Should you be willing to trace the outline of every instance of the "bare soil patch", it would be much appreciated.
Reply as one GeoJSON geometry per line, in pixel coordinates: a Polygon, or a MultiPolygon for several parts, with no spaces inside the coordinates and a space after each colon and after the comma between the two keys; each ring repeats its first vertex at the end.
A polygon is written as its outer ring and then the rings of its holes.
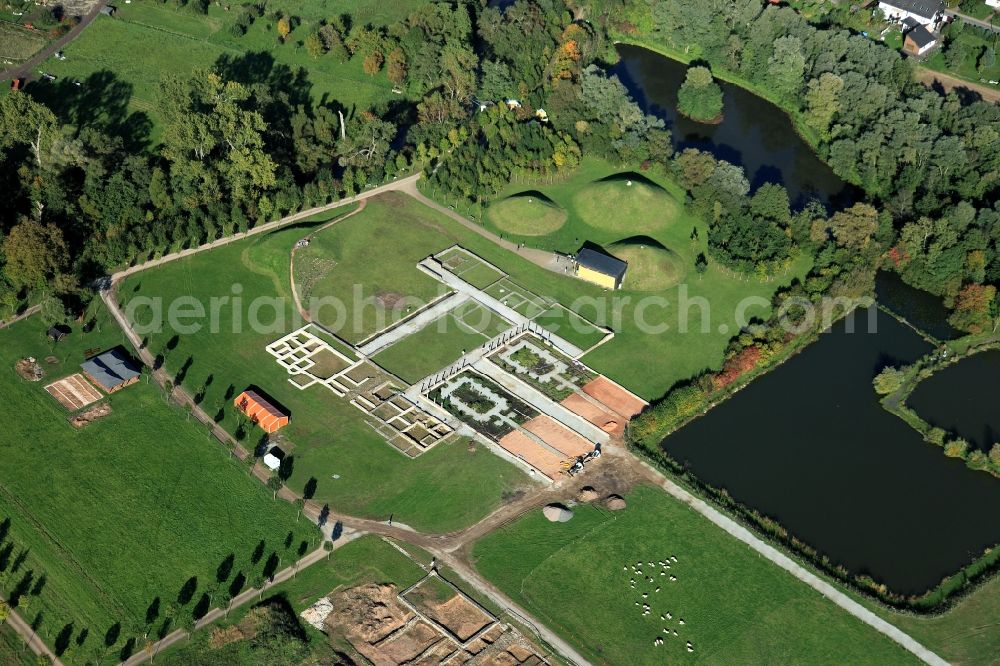
{"type": "Polygon", "coordinates": [[[539,437],[552,447],[569,457],[577,457],[593,451],[594,447],[592,443],[547,415],[541,415],[524,424],[525,429],[539,437]]]}
{"type": "Polygon", "coordinates": [[[599,376],[583,387],[583,391],[624,417],[629,419],[641,412],[647,404],[605,377],[599,376]]]}
{"type": "Polygon", "coordinates": [[[15,370],[21,378],[32,382],[41,380],[44,376],[44,371],[34,358],[29,357],[17,361],[15,365],[15,370]]]}
{"type": "Polygon", "coordinates": [[[562,468],[563,458],[542,447],[535,441],[518,430],[514,430],[499,440],[500,446],[516,457],[520,458],[549,478],[554,480],[558,478],[562,468]]]}
{"type": "Polygon", "coordinates": [[[369,643],[377,643],[402,627],[413,617],[412,613],[397,602],[395,585],[386,585],[370,584],[341,591],[331,598],[335,610],[326,618],[326,626],[333,628],[342,628],[348,636],[369,643]]]}
{"type": "Polygon", "coordinates": [[[70,423],[76,428],[82,428],[97,420],[105,417],[111,414],[113,410],[110,404],[106,402],[94,406],[81,413],[70,418],[70,423]]]}
{"type": "Polygon", "coordinates": [[[621,437],[624,432],[627,420],[609,410],[603,409],[586,398],[574,393],[559,403],[570,411],[582,417],[603,430],[616,437],[621,437]]]}
{"type": "Polygon", "coordinates": [[[76,411],[100,399],[103,395],[88,382],[82,374],[78,373],[53,382],[44,388],[65,408],[70,411],[76,411]]]}

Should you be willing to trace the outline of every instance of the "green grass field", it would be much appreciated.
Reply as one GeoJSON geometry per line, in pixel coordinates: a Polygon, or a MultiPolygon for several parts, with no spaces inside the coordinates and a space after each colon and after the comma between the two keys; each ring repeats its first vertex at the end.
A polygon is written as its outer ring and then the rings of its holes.
{"type": "Polygon", "coordinates": [[[546,236],[559,230],[567,220],[567,213],[557,205],[535,192],[517,194],[490,205],[486,215],[493,225],[507,233],[522,236],[546,236]]]}
{"type": "Polygon", "coordinates": [[[297,266],[308,265],[310,258],[337,262],[326,274],[315,279],[310,294],[317,299],[332,299],[346,306],[347,310],[326,307],[318,311],[317,319],[349,342],[356,343],[373,335],[422,306],[448,292],[444,285],[418,270],[417,263],[442,248],[442,234],[435,214],[399,195],[369,201],[366,209],[342,224],[337,224],[317,235],[309,246],[297,256],[297,266]]]}
{"type": "Polygon", "coordinates": [[[910,635],[950,663],[974,666],[995,666],[1000,646],[1000,578],[994,578],[957,603],[955,607],[940,615],[930,616],[919,616],[891,611],[870,602],[865,602],[872,610],[910,635]]]}
{"type": "Polygon", "coordinates": [[[654,487],[637,487],[627,498],[629,508],[615,513],[585,505],[574,507],[575,517],[566,524],[553,524],[536,511],[476,543],[473,554],[480,572],[579,649],[595,663],[661,664],[684,660],[702,663],[797,663],[820,664],[867,663],[891,664],[918,663],[915,657],[844,612],[811,589],[751,551],[688,508],[654,487]],[[659,562],[677,556],[668,573],[677,577],[676,583],[659,574],[659,562]],[[635,574],[631,567],[640,561],[645,575],[635,574]],[[663,627],[679,631],[677,636],[663,634],[663,627]],[[695,653],[686,653],[685,642],[692,641],[695,653]],[[665,644],[654,647],[653,640],[663,636],[665,644]],[[642,604],[650,604],[650,615],[643,615],[642,604]],[[673,619],[660,619],[669,612],[673,619]],[[647,584],[645,574],[655,579],[647,584]]]}
{"type": "Polygon", "coordinates": [[[596,327],[589,321],[560,305],[556,305],[549,308],[537,316],[533,321],[542,327],[553,332],[582,350],[586,350],[597,344],[605,337],[605,333],[596,327]]]}
{"type": "Polygon", "coordinates": [[[218,566],[231,554],[237,571],[260,571],[271,551],[282,557],[319,534],[304,521],[296,524],[294,507],[273,501],[271,494],[228,455],[203,426],[187,420],[183,410],[167,404],[158,388],[141,382],[110,397],[113,414],[78,431],[66,421],[67,412],[42,389],[49,381],[77,372],[85,348],[105,349],[121,342],[121,334],[103,310],[95,308],[97,327],[85,335],[78,328],[55,348],[44,338],[45,327],[37,316],[0,332],[0,414],[6,429],[0,444],[0,524],[10,519],[9,535],[0,540],[0,585],[6,597],[27,583],[30,590],[16,609],[29,621],[40,620],[39,631],[53,647],[66,649],[62,659],[71,665],[118,652],[130,637],[162,627],[162,613],[147,626],[147,608],[159,597],[162,609],[174,604],[178,620],[193,613],[203,594],[212,591],[218,566]],[[58,364],[43,363],[48,375],[41,383],[24,382],[13,370],[16,359],[26,356],[59,358],[58,364]],[[195,595],[181,606],[178,593],[191,577],[197,577],[195,595]],[[252,551],[259,540],[265,541],[264,559],[251,563],[252,551]],[[106,631],[119,622],[122,636],[105,643],[106,631]]]}
{"type": "MultiPolygon", "coordinates": [[[[229,31],[238,13],[236,4],[227,12],[220,3],[210,3],[207,15],[149,0],[135,0],[130,4],[120,4],[114,18],[99,16],[85,32],[65,48],[66,60],[48,59],[40,68],[59,77],[83,80],[98,72],[109,72],[131,86],[129,110],[145,112],[157,126],[157,86],[164,73],[188,74],[195,68],[211,68],[221,57],[236,61],[251,53],[243,69],[255,80],[265,79],[281,66],[306,69],[312,99],[319,100],[325,97],[336,100],[348,108],[367,109],[376,104],[400,99],[383,71],[374,77],[363,73],[360,57],[342,64],[329,55],[314,59],[307,54],[302,42],[321,20],[341,14],[351,14],[353,23],[385,25],[405,17],[418,3],[414,0],[386,3],[369,0],[349,0],[332,5],[321,0],[284,0],[279,8],[287,15],[298,17],[301,21],[284,44],[278,43],[275,22],[270,19],[270,12],[279,7],[269,7],[265,16],[256,19],[245,36],[235,37],[229,31]]],[[[292,75],[279,74],[278,78],[288,80],[292,75]]]]}
{"type": "MultiPolygon", "coordinates": [[[[329,558],[300,571],[294,578],[270,590],[265,599],[276,597],[285,599],[297,615],[321,597],[343,589],[369,583],[394,583],[400,591],[411,585],[424,576],[425,572],[418,565],[380,538],[371,535],[358,538],[334,551],[329,558]]],[[[267,655],[255,655],[239,642],[216,650],[210,644],[211,629],[198,632],[189,642],[184,642],[157,657],[157,663],[188,666],[194,664],[212,665],[225,663],[234,666],[269,664],[267,655]]],[[[330,658],[328,644],[331,640],[302,621],[309,642],[313,647],[313,654],[330,658]]],[[[222,626],[237,623],[250,607],[245,607],[232,613],[228,621],[212,626],[222,626]]],[[[421,558],[426,553],[407,545],[403,545],[414,557],[421,558]]],[[[338,640],[335,647],[344,647],[338,640]]]]}
{"type": "Polygon", "coordinates": [[[510,327],[509,323],[475,302],[466,302],[454,310],[394,344],[372,358],[375,362],[404,380],[412,384],[442,369],[459,359],[463,354],[481,346],[488,340],[510,327]]]}
{"type": "Polygon", "coordinates": [[[0,60],[10,60],[16,63],[26,60],[43,48],[47,42],[46,37],[38,32],[33,32],[22,26],[4,21],[0,21],[0,60]]]}
{"type": "Polygon", "coordinates": [[[11,628],[5,624],[0,626],[0,662],[6,666],[36,666],[37,663],[34,655],[26,646],[23,640],[11,628]]]}
{"type": "MultiPolygon", "coordinates": [[[[180,296],[192,296],[207,304],[211,298],[232,295],[234,283],[241,285],[244,296],[236,309],[236,317],[246,323],[255,297],[278,298],[280,316],[275,323],[272,308],[262,309],[262,323],[269,326],[256,330],[245,324],[237,334],[231,325],[235,313],[232,301],[220,307],[219,332],[203,331],[182,335],[171,329],[149,335],[151,352],[166,354],[165,368],[174,373],[189,364],[183,385],[193,392],[205,387],[204,407],[211,414],[218,412],[222,426],[235,433],[238,425],[231,394],[255,384],[281,402],[292,414],[291,424],[283,430],[294,462],[289,486],[300,492],[315,478],[316,500],[353,515],[383,519],[394,513],[395,520],[425,531],[451,531],[477,521],[501,503],[503,496],[527,483],[527,477],[514,467],[481,448],[471,453],[460,439],[442,445],[412,460],[399,454],[365,423],[359,410],[320,386],[301,391],[290,384],[286,373],[263,349],[267,344],[298,327],[291,304],[288,255],[293,245],[305,232],[302,224],[291,228],[239,242],[132,276],[120,290],[124,301],[137,296],[161,297],[168,304],[180,296]]],[[[381,209],[386,216],[408,221],[397,206],[371,202],[365,212],[330,228],[329,232],[341,231],[354,223],[361,231],[379,222],[365,215],[381,209]]],[[[136,321],[148,320],[148,312],[137,308],[136,321]]],[[[255,431],[245,445],[254,446],[260,433],[255,431]]],[[[438,251],[454,243],[445,241],[433,249],[438,251]]]]}

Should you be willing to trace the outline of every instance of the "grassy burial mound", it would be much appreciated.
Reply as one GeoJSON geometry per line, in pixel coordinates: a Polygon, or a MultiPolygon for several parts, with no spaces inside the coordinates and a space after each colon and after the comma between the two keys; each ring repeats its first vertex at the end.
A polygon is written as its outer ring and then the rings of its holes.
{"type": "Polygon", "coordinates": [[[501,230],[511,234],[526,236],[543,236],[553,233],[563,226],[567,218],[566,212],[545,195],[537,191],[528,191],[513,195],[490,206],[487,212],[490,221],[501,230]]]}
{"type": "Polygon", "coordinates": [[[677,254],[652,238],[641,236],[637,236],[622,240],[608,247],[612,255],[628,263],[628,267],[623,284],[624,289],[635,291],[661,291],[678,283],[685,275],[682,260],[677,254]]]}
{"type": "Polygon", "coordinates": [[[624,173],[595,182],[580,189],[573,198],[573,204],[579,217],[588,225],[601,229],[626,233],[649,233],[664,229],[676,219],[681,210],[679,203],[665,190],[655,183],[635,173],[624,173]]]}

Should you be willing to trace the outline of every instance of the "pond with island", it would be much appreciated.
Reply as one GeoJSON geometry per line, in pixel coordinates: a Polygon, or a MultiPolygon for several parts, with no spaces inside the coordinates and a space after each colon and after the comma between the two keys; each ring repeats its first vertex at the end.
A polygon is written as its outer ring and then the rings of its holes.
{"type": "MultiPolygon", "coordinates": [[[[661,442],[662,448],[705,482],[728,491],[736,500],[773,518],[793,534],[852,573],[869,575],[898,593],[920,595],[1000,541],[1000,479],[967,468],[962,460],[949,458],[899,418],[882,408],[871,381],[884,366],[908,364],[934,350],[932,345],[912,327],[873,307],[857,312],[852,333],[849,319],[840,322],[807,349],[661,442]]],[[[717,125],[699,124],[676,113],[677,91],[685,76],[687,66],[639,46],[619,45],[620,62],[612,68],[646,112],[663,118],[673,133],[676,148],[697,147],[745,168],[754,188],[765,182],[783,183],[799,206],[811,197],[837,208],[857,199],[857,190],[840,180],[797,133],[789,117],[772,104],[739,87],[721,82],[725,101],[724,121],[717,125]]],[[[990,377],[996,377],[995,356],[979,355],[954,366],[954,378],[944,371],[916,391],[909,402],[926,418],[978,441],[996,427],[996,406],[969,396],[991,396],[990,377]]],[[[947,311],[940,299],[910,287],[893,274],[881,274],[878,281],[878,299],[910,323],[942,341],[957,336],[945,320],[947,311]]]]}

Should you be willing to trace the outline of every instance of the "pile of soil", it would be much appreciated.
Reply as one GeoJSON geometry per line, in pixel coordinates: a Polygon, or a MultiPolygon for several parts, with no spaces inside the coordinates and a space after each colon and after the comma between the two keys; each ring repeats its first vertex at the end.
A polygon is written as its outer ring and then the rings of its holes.
{"type": "Polygon", "coordinates": [[[573,518],[573,512],[565,506],[558,504],[549,504],[543,508],[543,514],[548,521],[553,522],[567,522],[573,518]]]}
{"type": "Polygon", "coordinates": [[[605,500],[605,505],[609,510],[616,511],[625,509],[627,505],[625,500],[620,495],[610,495],[605,500]]]}
{"type": "Polygon", "coordinates": [[[93,406],[85,411],[70,418],[70,423],[76,428],[82,428],[99,419],[106,417],[112,413],[112,408],[110,403],[105,402],[93,406]]]}
{"type": "Polygon", "coordinates": [[[45,375],[44,371],[34,358],[28,357],[17,361],[15,367],[17,373],[25,380],[35,382],[40,381],[45,375]]]}
{"type": "Polygon", "coordinates": [[[590,486],[583,486],[580,490],[577,496],[577,501],[581,503],[589,503],[597,500],[599,496],[596,490],[590,486]]]}

